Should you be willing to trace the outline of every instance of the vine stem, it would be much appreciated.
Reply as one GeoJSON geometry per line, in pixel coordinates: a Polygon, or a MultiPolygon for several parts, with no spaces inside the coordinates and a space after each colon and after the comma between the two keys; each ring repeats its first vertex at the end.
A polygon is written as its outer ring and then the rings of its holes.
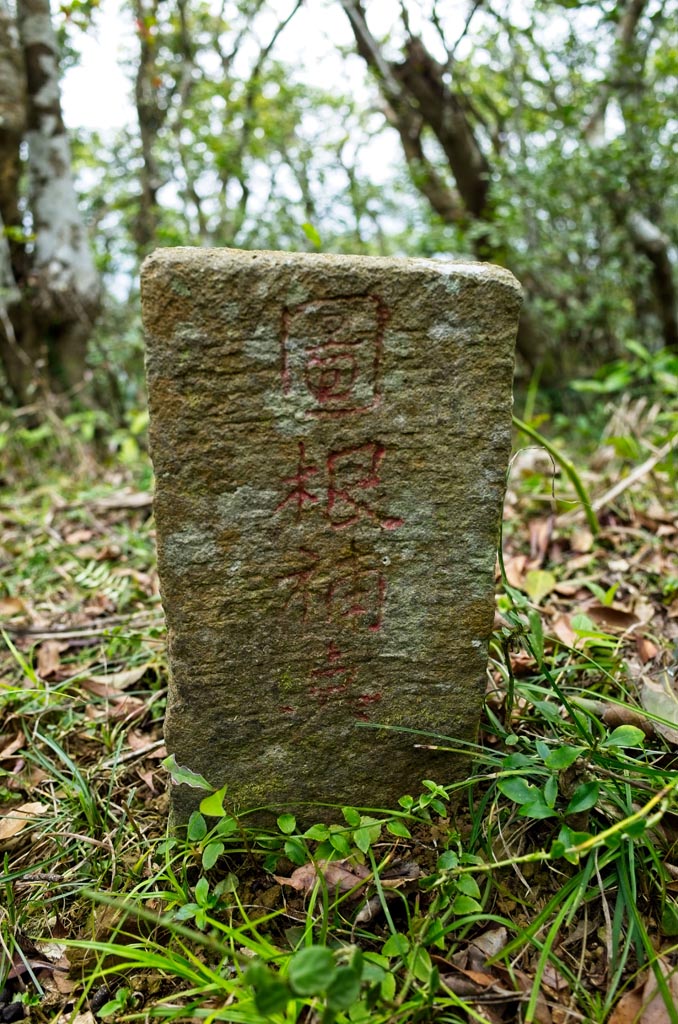
{"type": "Polygon", "coordinates": [[[600,525],[596,514],[587,491],[572,461],[554,446],[542,435],[532,427],[515,416],[512,417],[513,424],[517,429],[545,448],[554,461],[560,465],[570,480],[581,503],[585,513],[589,528],[594,536],[600,532],[600,525]]]}

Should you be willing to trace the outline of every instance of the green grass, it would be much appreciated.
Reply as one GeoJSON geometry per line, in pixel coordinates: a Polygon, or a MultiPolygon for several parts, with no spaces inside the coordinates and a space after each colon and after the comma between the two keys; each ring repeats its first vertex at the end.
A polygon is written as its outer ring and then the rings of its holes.
{"type": "MultiPolygon", "coordinates": [[[[555,511],[567,510],[529,577],[522,561],[550,504],[550,482],[512,481],[503,548],[504,577],[497,592],[498,624],[492,639],[487,703],[469,778],[450,787],[444,779],[429,780],[388,812],[338,806],[333,823],[300,829],[293,815],[283,815],[269,831],[230,809],[228,790],[208,791],[184,835],[167,834],[167,789],[171,775],[205,786],[161,752],[167,670],[153,550],[153,524],[148,506],[101,501],[147,488],[151,478],[142,447],[119,444],[117,459],[77,477],[63,431],[80,453],[85,441],[61,426],[62,467],[48,468],[26,432],[4,431],[8,486],[2,505],[0,617],[4,625],[0,683],[0,857],[0,981],[37,1021],[66,1021],[93,1007],[100,1018],[113,1021],[346,1022],[543,1022],[556,1007],[563,1020],[605,1022],[622,999],[640,1008],[655,989],[666,1021],[678,1024],[673,972],[678,954],[678,903],[675,890],[675,756],[664,718],[674,725],[670,700],[659,717],[641,707],[642,673],[660,665],[673,591],[660,583],[678,577],[671,531],[659,532],[646,512],[652,502],[669,506],[674,470],[669,463],[597,516],[601,532],[591,540],[589,561],[574,549],[573,492],[567,479],[556,483],[555,511]],[[631,632],[602,626],[590,617],[591,607],[634,606],[643,597],[654,614],[631,632]],[[639,673],[635,634],[656,647],[655,660],[639,673]],[[654,551],[650,570],[636,556],[654,551]],[[632,568],[621,573],[609,566],[622,560],[632,568]],[[565,615],[570,633],[557,629],[565,615]]],[[[579,464],[576,477],[587,494],[600,493],[628,467],[623,454],[610,456],[603,479],[579,464]]],[[[458,750],[454,737],[421,735],[414,742],[458,750]]],[[[655,442],[640,435],[640,463],[655,442]]],[[[39,441],[54,455],[54,436],[44,432],[39,441]]]]}

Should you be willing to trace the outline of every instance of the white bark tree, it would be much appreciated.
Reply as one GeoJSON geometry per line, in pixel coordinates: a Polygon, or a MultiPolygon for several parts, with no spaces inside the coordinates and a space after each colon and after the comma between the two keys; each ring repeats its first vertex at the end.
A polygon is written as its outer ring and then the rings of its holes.
{"type": "Polygon", "coordinates": [[[69,142],[61,114],[57,41],[51,22],[49,0],[16,0],[15,20],[6,0],[0,0],[0,216],[4,224],[0,256],[0,356],[9,390],[18,403],[27,404],[46,391],[72,396],[85,378],[87,345],[99,307],[100,285],[74,188],[69,142]],[[20,147],[23,140],[27,145],[27,189],[25,199],[26,217],[20,201],[21,164],[20,147]]]}

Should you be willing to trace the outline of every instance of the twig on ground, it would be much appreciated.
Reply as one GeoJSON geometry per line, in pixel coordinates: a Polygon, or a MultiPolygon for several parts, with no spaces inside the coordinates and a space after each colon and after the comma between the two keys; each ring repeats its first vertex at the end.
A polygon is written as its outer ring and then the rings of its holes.
{"type": "Polygon", "coordinates": [[[667,456],[678,443],[678,433],[676,433],[657,451],[644,462],[623,479],[619,481],[600,496],[592,502],[592,509],[597,512],[608,504],[629,488],[649,474],[659,462],[667,456]]]}

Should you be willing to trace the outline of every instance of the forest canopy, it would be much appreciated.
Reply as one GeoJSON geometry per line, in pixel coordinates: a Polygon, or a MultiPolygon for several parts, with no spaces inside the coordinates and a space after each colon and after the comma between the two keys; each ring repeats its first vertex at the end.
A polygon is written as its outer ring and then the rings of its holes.
{"type": "Polygon", "coordinates": [[[4,401],[26,407],[48,393],[72,401],[121,404],[140,386],[137,277],[140,260],[157,245],[206,245],[490,260],[513,270],[527,296],[518,340],[519,372],[548,384],[587,374],[634,346],[650,352],[678,350],[678,297],[676,292],[678,27],[668,0],[529,0],[521,5],[491,0],[440,3],[433,0],[324,0],[128,0],[119,8],[131,41],[126,61],[131,117],[123,129],[65,131],[60,102],[60,74],[77,61],[85,34],[97,34],[101,14],[96,3],[80,0],[49,9],[48,0],[1,0],[0,7],[0,350],[4,401]]]}

